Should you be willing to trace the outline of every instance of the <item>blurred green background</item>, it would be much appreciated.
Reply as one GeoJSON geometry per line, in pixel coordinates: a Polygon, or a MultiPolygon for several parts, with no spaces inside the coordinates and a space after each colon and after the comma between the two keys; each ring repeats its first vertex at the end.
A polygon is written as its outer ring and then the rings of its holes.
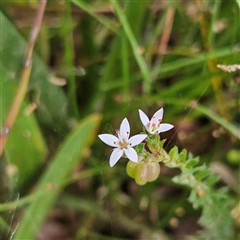
{"type": "MultiPolygon", "coordinates": [[[[143,130],[137,110],[141,109],[150,116],[160,108],[164,108],[164,122],[174,124],[174,129],[160,136],[167,139],[164,149],[168,150],[175,145],[190,152],[195,156],[199,155],[201,164],[205,164],[221,178],[217,187],[227,186],[231,195],[233,224],[232,230],[237,238],[240,225],[238,181],[240,157],[239,144],[239,127],[240,123],[239,102],[239,88],[240,78],[239,71],[226,72],[218,68],[217,64],[229,65],[240,64],[240,4],[238,0],[184,1],[97,0],[87,1],[82,0],[62,1],[48,1],[33,57],[33,67],[26,96],[17,119],[11,132],[1,160],[1,183],[0,195],[1,223],[0,236],[4,239],[11,239],[19,223],[19,236],[29,236],[40,239],[185,239],[190,236],[194,239],[199,239],[197,235],[202,229],[198,222],[202,210],[194,210],[188,201],[189,189],[172,182],[171,178],[180,172],[176,169],[169,169],[162,164],[160,177],[154,182],[139,187],[126,173],[126,159],[121,159],[114,168],[110,168],[108,160],[112,150],[97,138],[98,133],[114,133],[125,116],[129,119],[132,136],[143,130]]],[[[0,88],[1,110],[0,127],[2,128],[13,99],[16,93],[30,33],[39,3],[39,1],[2,1],[0,14],[1,32],[0,56],[1,64],[1,83],[0,88]]]]}

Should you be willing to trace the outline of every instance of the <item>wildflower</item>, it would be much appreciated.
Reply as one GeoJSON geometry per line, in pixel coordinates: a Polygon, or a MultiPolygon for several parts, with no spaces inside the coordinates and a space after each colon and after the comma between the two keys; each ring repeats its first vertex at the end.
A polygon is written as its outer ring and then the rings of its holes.
{"type": "Polygon", "coordinates": [[[150,134],[158,134],[162,132],[165,132],[173,128],[174,127],[172,124],[164,123],[160,123],[162,122],[163,114],[163,108],[162,108],[156,112],[153,116],[150,121],[146,114],[141,110],[140,109],[138,110],[139,112],[140,119],[142,123],[146,129],[150,134]]]}
{"type": "Polygon", "coordinates": [[[111,134],[101,134],[97,136],[105,143],[110,146],[114,147],[112,154],[111,152],[110,161],[110,166],[113,167],[122,156],[126,156],[127,158],[133,162],[138,162],[138,157],[137,153],[133,147],[137,145],[143,141],[147,136],[147,134],[140,134],[133,136],[129,139],[130,131],[130,126],[128,121],[127,118],[124,118],[120,126],[120,130],[116,131],[117,135],[117,137],[111,134]]]}

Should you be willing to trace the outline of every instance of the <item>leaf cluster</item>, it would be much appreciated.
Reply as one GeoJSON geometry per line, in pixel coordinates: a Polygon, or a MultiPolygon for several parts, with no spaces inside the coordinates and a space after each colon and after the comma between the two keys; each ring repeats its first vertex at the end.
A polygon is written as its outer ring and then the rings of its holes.
{"type": "Polygon", "coordinates": [[[165,165],[171,168],[178,168],[181,170],[181,174],[173,177],[172,181],[178,184],[186,186],[190,188],[190,195],[188,199],[191,203],[195,209],[202,208],[202,214],[199,223],[204,227],[205,231],[203,235],[204,239],[233,239],[233,220],[230,214],[230,209],[233,203],[230,199],[231,199],[227,188],[223,187],[218,189],[215,185],[219,179],[205,164],[200,166],[198,157],[193,158],[191,154],[187,154],[187,151],[185,149],[180,152],[176,146],[171,149],[169,153],[170,159],[164,161],[165,165]]]}

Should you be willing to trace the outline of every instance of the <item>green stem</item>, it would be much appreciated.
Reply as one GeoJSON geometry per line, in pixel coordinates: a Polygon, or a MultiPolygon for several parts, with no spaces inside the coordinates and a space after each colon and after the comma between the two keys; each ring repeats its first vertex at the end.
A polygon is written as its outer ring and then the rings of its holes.
{"type": "Polygon", "coordinates": [[[26,53],[26,57],[24,62],[24,66],[21,75],[19,87],[12,104],[6,119],[3,127],[0,133],[0,156],[2,155],[7,139],[9,131],[11,130],[15,122],[17,116],[19,112],[28,87],[29,79],[32,67],[32,55],[33,51],[40,29],[46,5],[47,0],[41,0],[40,4],[32,29],[29,40],[28,47],[26,53]]]}
{"type": "Polygon", "coordinates": [[[67,1],[65,3],[66,8],[64,12],[65,15],[64,15],[63,19],[65,23],[63,29],[64,40],[65,46],[65,60],[66,68],[71,71],[69,71],[68,82],[68,100],[69,98],[71,108],[73,112],[74,117],[78,119],[79,115],[77,100],[77,92],[75,78],[72,69],[74,69],[74,48],[72,32],[73,26],[71,14],[71,2],[67,1]]]}
{"type": "Polygon", "coordinates": [[[128,49],[128,46],[126,37],[123,33],[121,36],[121,40],[122,46],[121,45],[122,64],[123,82],[124,82],[123,91],[124,100],[126,101],[129,97],[129,92],[130,84],[129,86],[130,81],[129,68],[128,49]]]}
{"type": "Polygon", "coordinates": [[[141,50],[139,44],[138,44],[136,39],[130,26],[128,21],[119,4],[118,1],[114,0],[110,0],[113,5],[117,15],[121,23],[127,37],[131,45],[133,52],[134,55],[141,71],[143,75],[144,85],[144,91],[145,93],[149,93],[151,90],[151,79],[149,70],[147,65],[141,54],[141,50]]]}
{"type": "Polygon", "coordinates": [[[96,13],[95,9],[93,9],[91,5],[83,1],[79,0],[71,0],[71,2],[78,6],[78,7],[82,9],[97,20],[103,25],[107,28],[114,32],[118,31],[117,30],[116,24],[115,24],[108,19],[104,17],[100,16],[96,13]]]}

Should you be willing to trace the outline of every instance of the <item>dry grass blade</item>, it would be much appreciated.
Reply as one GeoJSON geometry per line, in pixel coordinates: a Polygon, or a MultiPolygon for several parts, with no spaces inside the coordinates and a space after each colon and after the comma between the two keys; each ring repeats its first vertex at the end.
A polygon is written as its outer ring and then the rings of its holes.
{"type": "Polygon", "coordinates": [[[30,37],[25,60],[24,65],[21,76],[20,81],[19,87],[14,99],[11,107],[0,134],[0,156],[2,155],[7,139],[9,132],[11,129],[14,123],[19,111],[27,89],[30,75],[32,66],[32,55],[34,46],[37,39],[45,9],[47,0],[42,0],[41,2],[35,19],[30,37]]]}

